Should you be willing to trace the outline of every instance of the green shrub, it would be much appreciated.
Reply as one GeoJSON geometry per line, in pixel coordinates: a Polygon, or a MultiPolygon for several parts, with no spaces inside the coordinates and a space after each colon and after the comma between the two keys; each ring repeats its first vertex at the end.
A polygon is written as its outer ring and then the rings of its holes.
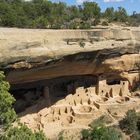
{"type": "Polygon", "coordinates": [[[71,24],[70,22],[69,29],[77,29],[79,27],[79,23],[75,22],[72,22],[71,24]]]}
{"type": "Polygon", "coordinates": [[[91,124],[89,126],[91,127],[88,129],[82,130],[81,135],[82,133],[82,139],[85,140],[120,140],[122,136],[120,131],[117,129],[112,127],[108,127],[104,125],[107,123],[111,123],[105,116],[101,116],[100,118],[96,120],[91,124]]]}
{"type": "Polygon", "coordinates": [[[126,117],[119,122],[120,127],[125,133],[130,135],[131,140],[140,140],[140,115],[139,113],[135,113],[137,112],[133,109],[134,110],[130,110],[126,113],[126,117]]]}
{"type": "Polygon", "coordinates": [[[99,24],[100,22],[100,18],[99,20],[98,18],[94,20],[93,25],[95,26],[99,24]]]}
{"type": "Polygon", "coordinates": [[[57,139],[61,140],[64,140],[63,133],[63,131],[61,131],[58,136],[59,138],[57,139]]]}
{"type": "Polygon", "coordinates": [[[85,47],[85,43],[82,41],[79,42],[80,47],[84,48],[85,47]]]}
{"type": "Polygon", "coordinates": [[[48,20],[43,16],[41,16],[37,18],[33,21],[33,27],[38,28],[47,28],[48,24],[48,20]]]}
{"type": "Polygon", "coordinates": [[[136,130],[137,132],[137,127],[138,117],[135,110],[130,110],[126,113],[126,117],[119,122],[120,128],[127,134],[131,134],[135,132],[136,130]]]}
{"type": "Polygon", "coordinates": [[[61,29],[61,24],[60,23],[56,23],[52,25],[51,28],[52,29],[61,29]]]}
{"type": "Polygon", "coordinates": [[[102,116],[92,122],[89,126],[94,129],[95,128],[99,126],[107,124],[112,123],[112,118],[111,118],[107,115],[102,115],[102,116]]]}
{"type": "Polygon", "coordinates": [[[88,140],[90,136],[90,129],[83,129],[81,132],[82,136],[82,140],[88,140]]]}
{"type": "Polygon", "coordinates": [[[42,131],[37,132],[33,133],[28,127],[22,124],[21,124],[17,127],[10,127],[4,134],[0,136],[0,140],[47,140],[47,139],[43,133],[42,131]]]}
{"type": "Polygon", "coordinates": [[[102,26],[109,26],[108,22],[104,21],[102,22],[102,26]]]}
{"type": "Polygon", "coordinates": [[[120,140],[122,136],[121,137],[121,132],[120,132],[115,128],[111,127],[107,127],[103,125],[101,126],[95,127],[94,129],[84,130],[82,132],[82,139],[85,140],[120,140]]]}
{"type": "Polygon", "coordinates": [[[81,23],[79,27],[81,29],[91,29],[91,27],[89,23],[81,23]]]}
{"type": "Polygon", "coordinates": [[[8,92],[10,87],[9,83],[5,81],[5,77],[3,72],[0,72],[0,125],[4,125],[2,126],[6,127],[12,123],[14,120],[15,122],[16,116],[16,114],[13,108],[12,109],[12,105],[15,101],[14,97],[8,92]]]}
{"type": "Polygon", "coordinates": [[[114,21],[115,11],[113,7],[110,7],[106,9],[104,13],[104,17],[109,21],[107,22],[111,22],[114,21]]]}

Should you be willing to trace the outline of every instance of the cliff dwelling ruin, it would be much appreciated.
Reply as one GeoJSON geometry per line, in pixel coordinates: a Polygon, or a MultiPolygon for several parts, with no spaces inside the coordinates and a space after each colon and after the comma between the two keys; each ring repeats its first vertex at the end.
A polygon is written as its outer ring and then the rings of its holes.
{"type": "MultiPolygon", "coordinates": [[[[68,96],[72,95],[71,98],[74,98],[72,102],[76,105],[76,104],[84,102],[85,101],[81,98],[85,98],[87,100],[89,100],[85,102],[90,102],[90,97],[94,96],[93,97],[93,100],[103,100],[104,102],[109,100],[109,98],[121,97],[120,98],[120,99],[124,97],[124,99],[129,100],[129,96],[131,96],[131,90],[132,92],[135,87],[136,89],[138,82],[139,84],[139,75],[137,74],[131,76],[131,81],[126,80],[128,79],[123,79],[119,77],[115,77],[113,73],[108,75],[100,75],[96,76],[90,75],[68,76],[45,80],[22,84],[13,85],[11,88],[11,92],[16,99],[17,101],[14,106],[15,106],[15,110],[18,112],[22,112],[24,110],[28,107],[32,105],[41,97],[45,98],[46,100],[47,107],[54,105],[58,101],[62,99],[64,99],[68,96]],[[76,95],[79,99],[75,98],[75,94],[76,95]],[[81,100],[80,102],[77,100],[81,100]]],[[[119,102],[119,100],[116,101],[119,102]]]]}
{"type": "MultiPolygon", "coordinates": [[[[40,116],[44,115],[45,122],[35,122],[36,126],[31,126],[34,130],[37,126],[40,130],[44,127],[44,123],[60,122],[64,125],[72,124],[82,120],[80,119],[93,119],[95,113],[97,116],[98,116],[102,110],[107,110],[111,106],[123,106],[139,101],[134,96],[132,92],[132,86],[138,82],[138,76],[136,82],[136,76],[133,80],[133,85],[126,79],[114,78],[112,74],[108,75],[100,75],[96,76],[90,75],[61,77],[48,80],[45,80],[32,83],[28,83],[23,85],[18,85],[14,86],[12,92],[17,101],[14,106],[17,112],[22,114],[21,112],[25,111],[24,113],[28,112],[28,108],[32,108],[34,105],[37,113],[38,112],[40,116]],[[42,100],[46,103],[42,106],[37,108],[38,100],[42,100]],[[40,111],[40,110],[44,109],[44,112],[40,111]]],[[[35,111],[33,108],[30,113],[35,111]]],[[[30,123],[26,122],[27,124],[30,123]]]]}
{"type": "Polygon", "coordinates": [[[0,29],[1,33],[0,48],[1,48],[0,57],[0,69],[5,72],[7,81],[12,85],[10,91],[16,99],[15,105],[13,105],[20,118],[20,121],[24,123],[33,130],[39,129],[44,131],[48,138],[53,138],[55,140],[59,133],[64,130],[72,130],[79,129],[88,128],[88,124],[102,115],[108,115],[113,124],[117,123],[119,119],[123,118],[127,110],[135,108],[138,112],[140,109],[140,89],[139,85],[140,65],[140,28],[126,28],[107,27],[105,28],[96,28],[92,30],[43,30],[29,30],[27,31],[23,29],[0,29]],[[79,46],[80,41],[84,42],[84,47],[79,46]]]}
{"type": "Polygon", "coordinates": [[[20,85],[16,85],[11,87],[11,93],[13,93],[13,95],[17,100],[17,101],[14,106],[16,111],[19,112],[23,111],[25,108],[30,106],[41,97],[45,98],[46,100],[47,106],[50,106],[54,104],[58,101],[65,98],[67,95],[72,94],[72,95],[76,93],[77,88],[80,87],[87,88],[97,84],[97,77],[95,76],[90,75],[87,75],[83,76],[75,76],[61,77],[48,80],[39,81],[31,83],[22,84],[20,85]],[[21,94],[22,92],[22,96],[21,94]]]}

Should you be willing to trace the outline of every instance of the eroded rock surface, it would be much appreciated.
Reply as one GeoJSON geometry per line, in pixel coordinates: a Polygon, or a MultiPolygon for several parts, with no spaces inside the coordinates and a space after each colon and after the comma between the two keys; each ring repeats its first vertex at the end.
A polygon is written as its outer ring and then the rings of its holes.
{"type": "MultiPolygon", "coordinates": [[[[108,116],[110,125],[117,125],[119,120],[123,118],[126,112],[131,109],[136,109],[136,111],[140,111],[140,101],[139,94],[131,92],[129,88],[129,82],[124,80],[122,81],[116,81],[118,82],[113,84],[111,83],[107,83],[106,78],[102,75],[98,77],[97,84],[94,84],[89,87],[79,87],[79,81],[67,85],[67,93],[75,89],[75,92],[72,94],[68,94],[62,98],[59,99],[52,104],[52,93],[50,93],[49,87],[44,87],[44,98],[40,98],[37,104],[31,107],[27,108],[24,112],[20,113],[20,118],[21,122],[25,123],[26,125],[34,130],[40,129],[44,131],[47,136],[52,139],[57,139],[58,135],[63,131],[72,131],[70,134],[66,135],[66,139],[73,140],[80,140],[80,136],[79,132],[84,128],[88,128],[88,124],[89,124],[94,120],[98,118],[103,115],[108,116]],[[78,129],[79,130],[77,136],[73,133],[78,129]]],[[[55,97],[57,98],[59,90],[53,91],[53,95],[55,92],[55,97]]]]}
{"type": "Polygon", "coordinates": [[[0,28],[0,68],[7,72],[7,79],[11,84],[24,83],[46,79],[49,79],[57,77],[75,75],[82,75],[89,74],[96,75],[110,73],[119,73],[119,75],[123,76],[128,78],[126,72],[137,71],[138,69],[140,54],[139,56],[140,48],[140,28],[120,28],[122,27],[114,28],[105,28],[89,30],[40,30],[24,29],[20,29],[0,28]],[[81,44],[85,44],[82,47],[81,44]]]}
{"type": "Polygon", "coordinates": [[[22,29],[0,28],[0,69],[5,71],[7,80],[11,83],[11,90],[17,101],[14,107],[20,112],[24,110],[24,112],[20,113],[21,121],[27,124],[31,129],[41,129],[52,138],[56,139],[57,135],[63,130],[78,129],[86,128],[91,121],[104,114],[108,114],[116,125],[118,119],[122,118],[127,110],[134,108],[139,112],[140,95],[134,91],[139,87],[140,63],[140,28],[120,27],[108,27],[106,28],[97,28],[90,30],[42,30],[22,29]]]}

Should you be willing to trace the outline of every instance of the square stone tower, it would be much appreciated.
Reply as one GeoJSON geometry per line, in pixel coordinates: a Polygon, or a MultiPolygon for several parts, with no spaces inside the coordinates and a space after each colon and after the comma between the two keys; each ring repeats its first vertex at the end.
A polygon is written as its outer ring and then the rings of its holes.
{"type": "Polygon", "coordinates": [[[108,86],[106,81],[106,77],[102,75],[98,77],[97,91],[98,96],[100,94],[101,95],[105,95],[108,91],[108,86]]]}
{"type": "Polygon", "coordinates": [[[122,96],[126,96],[126,95],[130,94],[129,87],[129,82],[127,81],[121,81],[120,83],[122,96]]]}

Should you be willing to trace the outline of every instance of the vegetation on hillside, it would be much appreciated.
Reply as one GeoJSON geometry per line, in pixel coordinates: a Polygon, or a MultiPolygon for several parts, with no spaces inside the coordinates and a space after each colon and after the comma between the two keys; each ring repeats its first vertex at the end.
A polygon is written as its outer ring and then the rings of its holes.
{"type": "Polygon", "coordinates": [[[20,124],[19,123],[18,127],[11,127],[4,132],[4,134],[0,135],[0,140],[47,140],[47,139],[42,131],[37,132],[33,133],[32,130],[29,129],[26,125],[20,124]]]}
{"type": "MultiPolygon", "coordinates": [[[[0,140],[47,140],[47,139],[42,131],[33,132],[25,125],[18,122],[17,116],[12,106],[15,100],[13,96],[9,93],[9,87],[10,89],[9,83],[5,81],[5,77],[3,72],[0,72],[0,140]]],[[[82,140],[90,140],[94,139],[99,140],[118,140],[122,139],[122,133],[124,133],[132,139],[130,140],[139,140],[140,138],[140,114],[138,113],[133,109],[134,110],[129,110],[126,114],[126,116],[120,121],[119,122],[119,126],[112,126],[113,120],[108,115],[102,116],[89,125],[91,127],[88,129],[84,130],[81,132],[82,136],[82,140]]],[[[63,136],[60,136],[60,139],[63,139],[63,136]]]]}
{"type": "Polygon", "coordinates": [[[130,136],[131,140],[140,140],[140,115],[139,113],[135,113],[137,112],[133,109],[134,110],[129,110],[126,114],[125,118],[120,121],[119,124],[120,127],[122,131],[126,134],[130,136]]]}
{"type": "Polygon", "coordinates": [[[119,126],[113,126],[109,124],[113,123],[109,120],[109,118],[105,116],[101,116],[101,117],[94,121],[89,125],[90,127],[91,128],[82,130],[81,135],[82,133],[82,140],[90,140],[94,139],[99,140],[121,140],[123,135],[122,136],[123,132],[126,136],[129,136],[131,140],[140,140],[140,113],[135,113],[137,112],[133,109],[128,111],[123,119],[119,121],[119,126]]]}
{"type": "Polygon", "coordinates": [[[110,126],[106,126],[106,125],[111,123],[111,121],[105,116],[101,116],[101,117],[94,121],[89,125],[90,127],[91,128],[82,130],[82,140],[120,140],[122,137],[121,131],[117,128],[110,126]]]}
{"type": "Polygon", "coordinates": [[[61,29],[68,28],[73,29],[82,28],[80,29],[90,28],[100,23],[101,19],[105,19],[107,21],[103,21],[103,25],[108,25],[104,23],[106,22],[120,22],[127,23],[131,25],[138,26],[140,22],[140,14],[137,14],[135,11],[132,16],[129,16],[126,11],[123,7],[119,7],[116,11],[114,8],[107,8],[104,13],[101,12],[101,8],[99,6],[96,2],[85,2],[81,5],[77,6],[74,5],[70,6],[71,5],[66,5],[66,3],[62,2],[55,3],[47,0],[33,0],[29,1],[21,0],[0,0],[0,26],[9,27],[31,28],[47,28],[58,29],[63,28],[61,29]]]}
{"type": "Polygon", "coordinates": [[[15,100],[13,96],[8,92],[10,87],[8,82],[5,81],[5,77],[3,72],[0,72],[0,140],[47,140],[47,139],[43,133],[44,132],[40,131],[33,133],[28,127],[24,125],[19,123],[17,120],[17,116],[12,106],[15,100]],[[13,123],[15,123],[18,125],[14,127],[13,124],[13,123]]]}

